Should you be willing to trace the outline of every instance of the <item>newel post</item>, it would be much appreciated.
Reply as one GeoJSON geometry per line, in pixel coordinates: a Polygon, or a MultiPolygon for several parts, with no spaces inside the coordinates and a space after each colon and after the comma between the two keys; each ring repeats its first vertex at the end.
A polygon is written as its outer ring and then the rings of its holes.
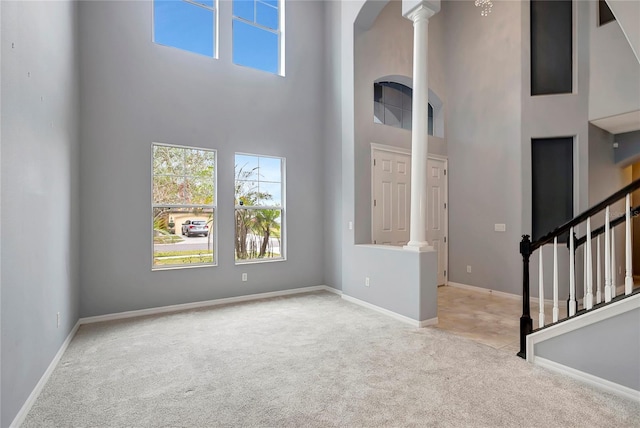
{"type": "Polygon", "coordinates": [[[531,253],[531,243],[529,235],[523,235],[520,245],[520,252],[523,258],[523,313],[520,319],[520,351],[516,354],[522,358],[526,358],[526,336],[532,332],[532,320],[530,316],[530,302],[529,269],[529,261],[531,253]]]}

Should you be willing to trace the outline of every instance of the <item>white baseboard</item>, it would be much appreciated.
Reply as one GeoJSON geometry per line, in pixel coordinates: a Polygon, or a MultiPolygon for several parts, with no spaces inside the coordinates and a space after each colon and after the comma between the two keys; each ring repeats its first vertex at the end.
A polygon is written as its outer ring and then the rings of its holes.
{"type": "Polygon", "coordinates": [[[81,323],[77,322],[72,329],[42,376],[38,382],[10,425],[10,428],[18,428],[24,421],[31,408],[37,399],[62,357],[76,333],[81,323]]]}
{"type": "MultiPolygon", "coordinates": [[[[495,295],[501,297],[508,298],[514,300],[522,301],[522,297],[521,295],[504,292],[465,284],[454,282],[449,281],[447,285],[452,287],[457,288],[480,292],[482,293],[495,295]]],[[[536,297],[530,297],[530,301],[536,303],[540,300],[536,297]]],[[[553,299],[545,299],[545,304],[553,304],[553,299]]]]}
{"type": "Polygon", "coordinates": [[[347,295],[343,293],[342,296],[343,299],[350,302],[367,308],[386,315],[410,325],[414,327],[422,328],[430,325],[434,325],[438,323],[438,319],[437,317],[430,319],[419,321],[405,316],[392,311],[367,302],[347,295]]]}
{"type": "Polygon", "coordinates": [[[581,371],[541,357],[536,357],[533,362],[536,365],[567,376],[604,390],[617,394],[634,401],[640,403],[640,391],[638,391],[581,371]]]}
{"type": "Polygon", "coordinates": [[[189,310],[222,305],[249,301],[283,296],[304,293],[319,291],[326,291],[338,294],[342,293],[337,289],[323,285],[320,285],[272,292],[269,292],[233,297],[166,306],[143,309],[83,318],[79,320],[80,325],[85,324],[138,317],[189,310]]]}
{"type": "Polygon", "coordinates": [[[338,295],[341,296],[342,296],[343,292],[342,291],[332,287],[324,285],[319,287],[324,287],[324,290],[338,295]]]}

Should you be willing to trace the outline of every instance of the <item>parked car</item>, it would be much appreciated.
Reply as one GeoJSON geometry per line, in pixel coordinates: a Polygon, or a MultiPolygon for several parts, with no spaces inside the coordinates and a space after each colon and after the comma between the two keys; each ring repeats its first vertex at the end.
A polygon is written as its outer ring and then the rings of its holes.
{"type": "Polygon", "coordinates": [[[209,230],[205,220],[186,220],[182,225],[182,235],[185,235],[189,237],[199,235],[208,236],[209,230]]]}

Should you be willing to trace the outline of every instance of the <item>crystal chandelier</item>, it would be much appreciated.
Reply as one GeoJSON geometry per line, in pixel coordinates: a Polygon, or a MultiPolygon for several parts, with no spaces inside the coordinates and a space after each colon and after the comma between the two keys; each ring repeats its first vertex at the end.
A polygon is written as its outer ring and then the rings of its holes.
{"type": "Polygon", "coordinates": [[[475,6],[481,8],[481,16],[486,16],[490,13],[493,6],[493,4],[491,0],[475,0],[475,6]]]}

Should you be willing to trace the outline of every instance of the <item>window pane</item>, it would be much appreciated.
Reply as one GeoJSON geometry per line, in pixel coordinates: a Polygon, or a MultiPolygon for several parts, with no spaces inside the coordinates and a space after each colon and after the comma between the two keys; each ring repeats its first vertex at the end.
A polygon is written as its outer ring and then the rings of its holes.
{"type": "Polygon", "coordinates": [[[178,48],[184,50],[209,56],[214,56],[214,11],[181,1],[175,0],[155,0],[154,5],[154,39],[155,43],[178,48]]]}
{"type": "Polygon", "coordinates": [[[184,174],[184,150],[179,148],[162,146],[156,146],[153,147],[154,171],[154,175],[180,175],[184,174]]]}
{"type": "Polygon", "coordinates": [[[410,88],[408,88],[404,87],[409,90],[403,90],[402,93],[402,107],[403,109],[411,111],[412,109],[412,96],[410,88]]]}
{"type": "Polygon", "coordinates": [[[281,210],[277,209],[257,209],[253,210],[245,209],[236,209],[235,213],[236,221],[236,233],[235,252],[236,260],[275,259],[282,258],[281,243],[281,210]]]}
{"type": "Polygon", "coordinates": [[[257,205],[260,198],[259,193],[259,186],[257,181],[236,180],[235,187],[235,205],[253,206],[257,205]]]}
{"type": "Polygon", "coordinates": [[[214,0],[193,0],[197,3],[207,6],[207,7],[214,8],[214,0]]]}
{"type": "Polygon", "coordinates": [[[385,124],[390,126],[397,127],[401,127],[402,115],[402,109],[396,107],[388,106],[388,104],[385,108],[385,124]]]}
{"type": "Polygon", "coordinates": [[[202,264],[211,264],[214,260],[214,248],[213,223],[214,213],[213,209],[198,208],[194,209],[157,207],[153,211],[153,267],[202,264]],[[190,224],[184,224],[190,219],[190,224]]]}
{"type": "Polygon", "coordinates": [[[233,15],[244,19],[249,21],[254,22],[255,18],[254,17],[254,13],[255,9],[254,8],[255,4],[253,0],[233,0],[233,15]]]}
{"type": "Polygon", "coordinates": [[[374,102],[383,102],[383,92],[382,87],[380,84],[376,83],[374,83],[374,102]]]}
{"type": "Polygon", "coordinates": [[[188,175],[203,177],[213,177],[215,160],[215,153],[211,151],[193,149],[184,150],[185,171],[188,171],[188,175]]]}
{"type": "Polygon", "coordinates": [[[258,1],[256,4],[256,22],[261,25],[272,29],[277,30],[279,27],[278,9],[258,1]]]}
{"type": "Polygon", "coordinates": [[[184,193],[185,197],[184,203],[196,205],[213,205],[214,199],[213,178],[185,177],[184,193]]]}
{"type": "Polygon", "coordinates": [[[180,176],[167,176],[162,175],[153,177],[153,204],[179,204],[184,202],[184,179],[180,176]]]}
{"type": "Polygon", "coordinates": [[[402,127],[403,129],[410,130],[412,129],[412,113],[411,111],[403,110],[402,127]]]}
{"type": "Polygon", "coordinates": [[[386,86],[383,88],[384,96],[384,103],[388,105],[399,107],[403,107],[403,96],[402,92],[392,87],[386,86]]]}
{"type": "Polygon", "coordinates": [[[276,158],[261,157],[259,160],[259,177],[260,181],[264,181],[275,182],[279,183],[282,181],[281,164],[281,159],[276,158]]]}
{"type": "Polygon", "coordinates": [[[260,182],[259,187],[260,199],[257,205],[266,206],[282,206],[282,200],[281,193],[282,185],[278,183],[260,182]]]}
{"type": "Polygon", "coordinates": [[[279,57],[278,40],[278,35],[238,20],[234,20],[233,25],[233,62],[236,64],[246,66],[273,73],[278,73],[278,61],[279,57]]]}
{"type": "Polygon", "coordinates": [[[258,157],[246,155],[236,154],[235,157],[235,161],[236,179],[249,180],[254,180],[258,178],[258,157]]]}
{"type": "Polygon", "coordinates": [[[383,104],[374,101],[374,123],[384,123],[384,108],[383,104]]]}
{"type": "Polygon", "coordinates": [[[278,7],[278,0],[259,0],[262,2],[266,4],[270,5],[274,7],[278,7]]]}

